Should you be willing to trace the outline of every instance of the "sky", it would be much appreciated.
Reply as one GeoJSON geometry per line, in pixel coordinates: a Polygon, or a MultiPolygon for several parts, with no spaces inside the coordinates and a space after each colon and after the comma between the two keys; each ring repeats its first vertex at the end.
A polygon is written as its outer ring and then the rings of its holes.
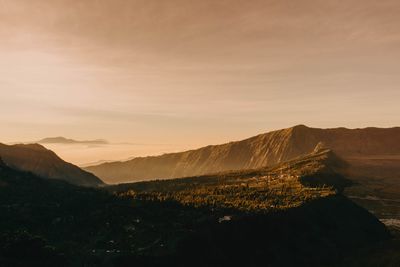
{"type": "Polygon", "coordinates": [[[388,127],[400,125],[400,2],[396,0],[331,0],[304,0],[300,1],[276,0],[156,0],[0,0],[0,122],[1,126],[0,143],[28,142],[54,136],[62,136],[79,140],[106,139],[112,144],[99,148],[80,146],[51,148],[68,160],[80,164],[101,160],[118,159],[177,151],[241,139],[272,130],[300,124],[322,128],[342,126],[352,128],[371,126],[388,127]]]}

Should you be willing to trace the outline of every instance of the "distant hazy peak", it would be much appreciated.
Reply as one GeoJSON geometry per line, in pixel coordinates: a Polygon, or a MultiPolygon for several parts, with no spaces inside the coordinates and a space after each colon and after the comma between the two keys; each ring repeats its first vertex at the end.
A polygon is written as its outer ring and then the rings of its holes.
{"type": "Polygon", "coordinates": [[[107,141],[103,139],[89,140],[85,140],[81,141],[79,140],[69,139],[64,137],[58,136],[60,137],[50,137],[39,140],[38,143],[45,144],[108,144],[108,142],[107,141]]]}

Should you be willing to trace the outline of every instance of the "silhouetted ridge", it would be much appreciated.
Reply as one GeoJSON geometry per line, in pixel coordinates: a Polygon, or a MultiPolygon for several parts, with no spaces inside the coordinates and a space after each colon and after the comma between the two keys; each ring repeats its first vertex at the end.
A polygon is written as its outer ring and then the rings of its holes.
{"type": "Polygon", "coordinates": [[[60,158],[52,151],[47,149],[41,145],[37,144],[26,144],[8,145],[0,144],[0,155],[5,163],[12,168],[19,170],[31,172],[39,176],[51,179],[63,180],[73,184],[85,186],[97,186],[103,184],[101,180],[91,173],[87,172],[72,164],[64,161],[60,158]]]}

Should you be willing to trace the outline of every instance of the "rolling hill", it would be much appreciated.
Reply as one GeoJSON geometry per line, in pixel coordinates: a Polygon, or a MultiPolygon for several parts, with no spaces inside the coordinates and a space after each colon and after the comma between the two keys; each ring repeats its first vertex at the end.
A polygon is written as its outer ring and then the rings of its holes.
{"type": "MultiPolygon", "coordinates": [[[[325,147],[331,149],[340,157],[351,163],[359,165],[367,164],[372,157],[380,162],[388,158],[392,160],[389,164],[394,168],[400,169],[400,141],[400,128],[378,128],[348,129],[344,128],[324,129],[312,128],[302,125],[258,135],[242,141],[231,142],[226,144],[209,146],[194,150],[178,153],[165,154],[160,156],[142,157],[123,162],[112,162],[84,168],[93,173],[108,183],[117,183],[156,179],[176,178],[189,176],[193,176],[232,170],[254,169],[283,162],[308,154],[318,147],[325,147]]],[[[353,177],[358,175],[358,169],[352,172],[353,177]]]]}
{"type": "Polygon", "coordinates": [[[93,174],[83,170],[76,166],[63,160],[52,151],[47,149],[41,145],[37,144],[24,144],[10,145],[0,144],[0,156],[7,165],[11,167],[19,170],[31,172],[41,177],[52,179],[64,180],[72,184],[84,186],[94,186],[94,187],[104,184],[101,180],[93,174]]]}

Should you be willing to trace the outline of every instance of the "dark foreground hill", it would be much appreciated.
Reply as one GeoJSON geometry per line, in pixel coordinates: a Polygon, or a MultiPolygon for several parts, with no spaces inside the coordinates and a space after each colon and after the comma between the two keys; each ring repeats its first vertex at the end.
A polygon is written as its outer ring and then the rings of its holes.
{"type": "Polygon", "coordinates": [[[13,168],[24,171],[29,171],[39,176],[51,179],[63,180],[73,184],[84,186],[98,186],[103,184],[103,182],[93,174],[83,170],[76,166],[61,159],[52,151],[38,144],[30,144],[6,145],[0,143],[0,156],[5,163],[13,168]]]}
{"type": "Polygon", "coordinates": [[[166,184],[168,189],[160,190],[159,182],[108,188],[115,195],[103,190],[75,186],[58,180],[42,179],[32,174],[14,170],[0,162],[0,266],[208,266],[353,266],[349,264],[341,265],[344,259],[352,260],[354,256],[363,257],[359,253],[370,250],[389,239],[388,231],[374,216],[338,193],[346,181],[334,171],[340,164],[331,167],[326,163],[337,160],[327,151],[296,160],[287,165],[278,165],[270,169],[243,173],[225,174],[200,178],[193,184],[190,178],[166,184]],[[214,201],[205,201],[209,192],[213,192],[214,201]],[[192,192],[193,200],[186,194],[188,190],[192,192]],[[245,190],[237,194],[239,187],[245,190]],[[263,205],[264,201],[273,205],[263,205]],[[183,198],[178,197],[181,191],[183,198]]]}
{"type": "Polygon", "coordinates": [[[251,169],[268,166],[287,161],[312,152],[315,148],[325,147],[334,151],[337,155],[358,165],[366,163],[366,159],[376,159],[382,161],[383,159],[400,173],[400,128],[377,128],[349,129],[343,128],[325,129],[310,128],[302,125],[267,133],[244,140],[220,145],[209,146],[194,150],[178,153],[174,153],[157,156],[137,158],[124,162],[118,162],[106,163],[85,168],[109,183],[116,183],[169,178],[175,178],[200,175],[225,171],[251,169]]]}

